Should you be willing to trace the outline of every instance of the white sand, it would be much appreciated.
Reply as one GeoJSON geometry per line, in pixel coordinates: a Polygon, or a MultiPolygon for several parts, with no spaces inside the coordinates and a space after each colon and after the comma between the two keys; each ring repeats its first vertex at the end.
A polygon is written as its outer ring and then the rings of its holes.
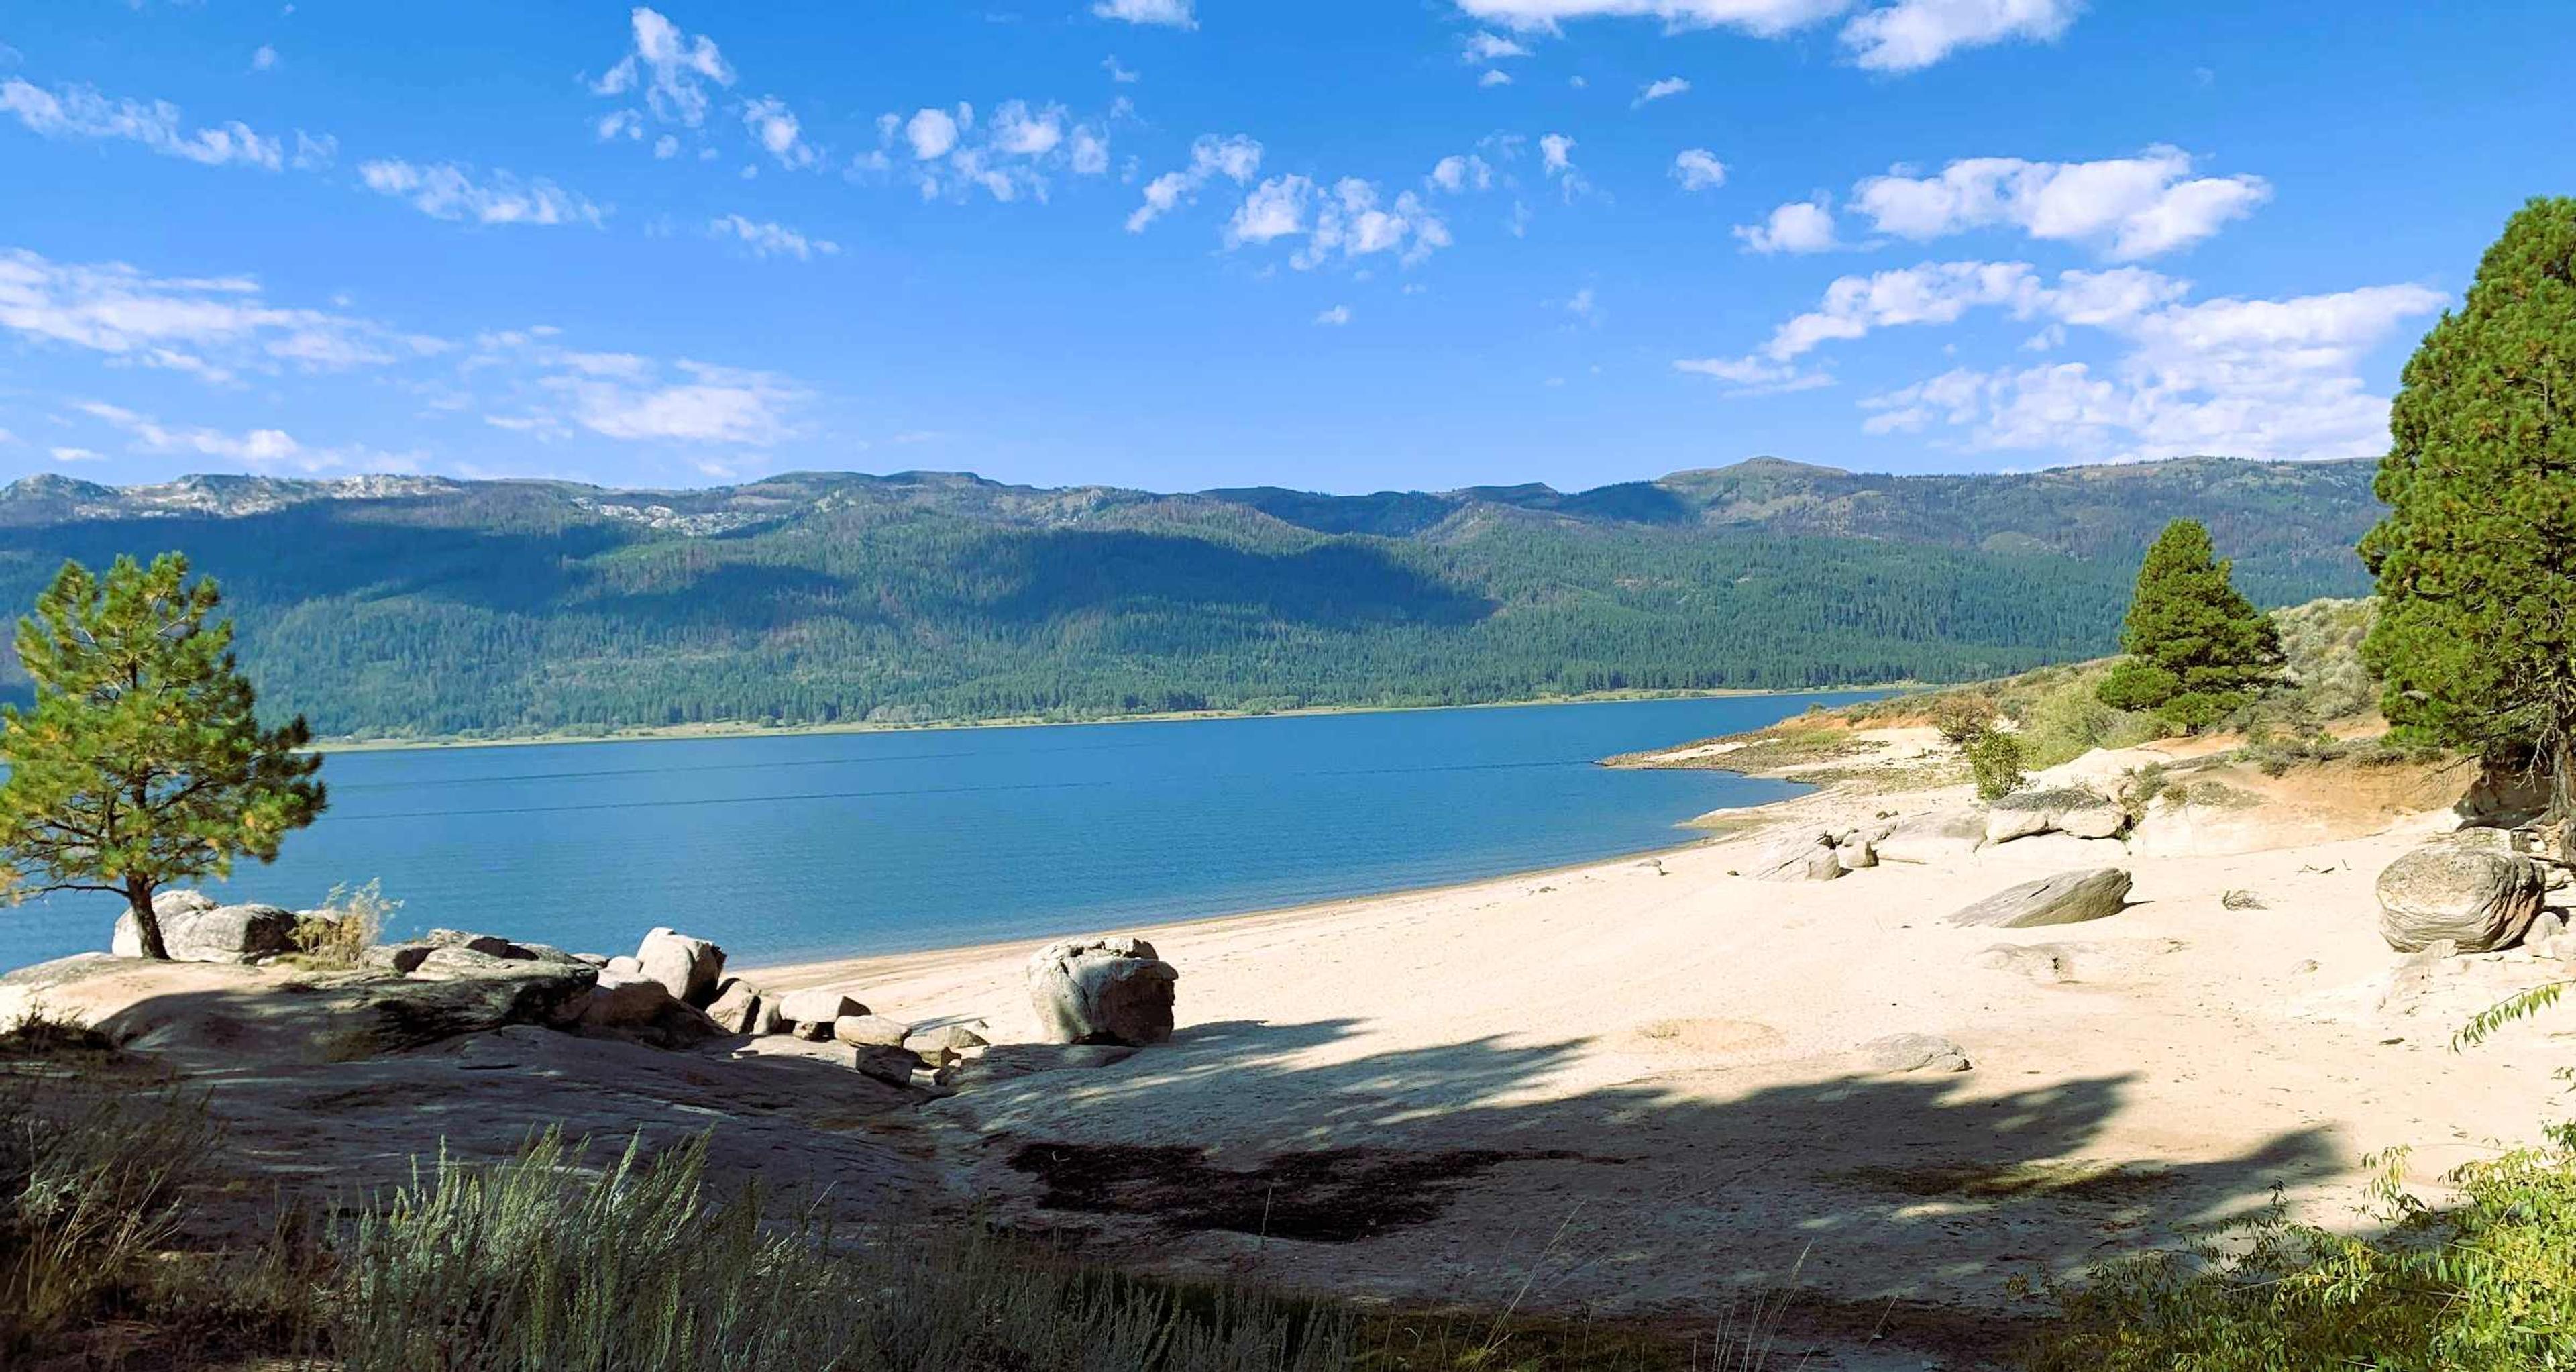
{"type": "MultiPolygon", "coordinates": [[[[2374,875],[2436,820],[2373,836],[2227,857],[2128,857],[2119,846],[2044,837],[1924,865],[1887,865],[1824,884],[1775,884],[1734,876],[1764,836],[1533,877],[1143,931],[1181,971],[1179,1036],[1118,1066],[983,1086],[932,1107],[958,1175],[1014,1219],[1095,1230],[1103,1244],[1172,1271],[1236,1268],[1347,1291],[1504,1301],[1529,1284],[1524,1305],[1703,1317],[1743,1283],[1798,1279],[1818,1300],[1902,1298],[1982,1311],[2035,1310],[2006,1291],[2009,1277],[2066,1271],[2187,1225],[2257,1209],[2277,1185],[2312,1218],[2341,1220],[2359,1200],[2365,1152],[2410,1143],[2425,1174],[2534,1135],[2564,1100],[2550,1076],[2576,1019],[2545,1017],[2465,1056],[2446,1047],[2466,1009],[2553,972],[2522,955],[2460,960],[2445,994],[2410,1015],[2378,1006],[2397,960],[2375,933],[2374,875]],[[1003,1162],[1026,1139],[1191,1146],[1230,1169],[1322,1147],[1559,1152],[1575,1156],[1504,1162],[1465,1184],[1437,1218],[1350,1244],[1268,1241],[1032,1208],[1033,1184],[1003,1162]],[[2139,904],[2096,924],[2026,931],[1950,929],[1944,915],[2007,884],[2080,865],[2128,866],[2139,904]],[[1976,1064],[1965,1074],[1869,1076],[1849,1054],[1868,1039],[1912,1030],[1951,1036],[1976,1064]],[[1994,944],[2072,944],[2077,981],[2056,985],[1974,963],[1994,944]],[[2225,911],[2222,892],[2257,891],[2268,909],[2225,911]]],[[[774,970],[755,978],[774,988],[842,983],[882,1013],[914,1019],[985,1018],[998,1042],[1029,1037],[1021,944],[774,970]]],[[[1960,802],[1956,792],[1792,802],[1785,815],[1866,815],[1960,802]]]]}

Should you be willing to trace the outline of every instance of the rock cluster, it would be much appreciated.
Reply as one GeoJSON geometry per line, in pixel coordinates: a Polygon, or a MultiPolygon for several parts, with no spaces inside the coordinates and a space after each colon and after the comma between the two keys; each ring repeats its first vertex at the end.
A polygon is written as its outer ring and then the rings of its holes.
{"type": "Polygon", "coordinates": [[[1869,826],[1797,832],[1770,845],[1743,873],[1756,879],[1776,881],[1834,880],[1850,872],[1877,867],[1880,858],[1876,845],[1897,828],[1893,822],[1882,821],[1869,826]]]}
{"type": "MultiPolygon", "coordinates": [[[[847,1049],[851,1069],[891,1085],[943,1092],[991,1046],[974,1026],[953,1020],[918,1023],[878,1014],[843,987],[772,992],[725,972],[726,952],[715,942],[659,926],[646,934],[632,955],[581,954],[480,932],[446,929],[365,950],[358,971],[331,976],[332,994],[352,1004],[381,1002],[406,1030],[398,1047],[522,1023],[679,1049],[724,1036],[790,1035],[847,1049]]],[[[1175,971],[1141,940],[1105,938],[1052,945],[1039,959],[1048,968],[1038,1003],[1040,1023],[1060,1042],[1136,1046],[1170,1037],[1175,971]]],[[[267,905],[221,905],[197,891],[177,890],[158,896],[154,909],[174,960],[255,964],[295,953],[298,921],[339,917],[328,911],[293,912],[267,905]]],[[[1115,1056],[1056,1061],[1067,1050],[1049,1048],[992,1076],[1115,1061],[1115,1056]]],[[[129,914],[112,935],[114,956],[141,957],[140,933],[129,914]]],[[[1043,980],[1032,965],[1033,996],[1043,980]]]]}

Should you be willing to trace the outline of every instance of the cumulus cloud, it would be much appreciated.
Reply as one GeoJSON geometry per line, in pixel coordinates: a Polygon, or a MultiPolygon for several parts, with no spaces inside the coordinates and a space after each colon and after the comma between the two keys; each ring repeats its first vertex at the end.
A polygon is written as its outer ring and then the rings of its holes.
{"type": "Polygon", "coordinates": [[[1189,167],[1157,176],[1144,186],[1143,201],[1124,223],[1129,233],[1141,233],[1158,218],[1195,196],[1210,181],[1221,176],[1241,186],[1249,183],[1259,168],[1264,150],[1260,142],[1243,135],[1224,136],[1204,135],[1194,141],[1189,167]]]}
{"type": "Polygon", "coordinates": [[[767,96],[744,105],[743,116],[746,127],[757,143],[783,167],[793,170],[811,167],[819,164],[820,154],[803,139],[800,121],[779,97],[767,96]]]}
{"type": "Polygon", "coordinates": [[[1196,25],[1192,0],[1101,0],[1091,8],[1094,16],[1135,24],[1194,29],[1196,25]]]}
{"type": "Polygon", "coordinates": [[[285,157],[280,140],[260,135],[238,121],[190,129],[184,126],[180,109],[169,102],[110,98],[88,85],[70,84],[47,91],[21,79],[0,80],[0,112],[13,116],[26,128],[44,137],[110,139],[136,142],[160,154],[211,166],[246,165],[274,172],[284,167],[285,157]]]}
{"type": "Polygon", "coordinates": [[[250,69],[255,72],[265,73],[273,70],[279,65],[279,55],[272,45],[262,45],[254,51],[250,60],[250,69]]]}
{"type": "Polygon", "coordinates": [[[1934,176],[1911,176],[1900,171],[1860,182],[1851,200],[1853,211],[1868,216],[1880,232],[1921,240],[1987,227],[2014,227],[2035,238],[2088,244],[2114,260],[2135,260],[2190,246],[2251,212],[2271,197],[2268,183],[2257,176],[2193,177],[2194,159],[2181,149],[2158,145],[2135,157],[2071,163],[2033,162],[2009,157],[1955,160],[1934,176]]]}
{"type": "Polygon", "coordinates": [[[1886,327],[1952,325],[1974,310],[1997,309],[2017,320],[2045,321],[2053,347],[2087,336],[2110,344],[2108,361],[2071,360],[2018,368],[1960,368],[1862,401],[1866,433],[1952,432],[1970,450],[2044,450],[2083,459],[2136,459],[2207,453],[2263,458],[2343,457],[2369,451],[2385,442],[2388,401],[2371,392],[2359,373],[2364,357],[2410,321],[2441,309],[2446,297],[2424,286],[2394,285],[2280,299],[2191,299],[2191,283],[2136,266],[2044,276],[2025,263],[1962,261],[1845,277],[1830,284],[1818,306],[1783,323],[1759,351],[1742,358],[1685,359],[1674,365],[1750,390],[1828,384],[1825,374],[1800,362],[1825,344],[1854,340],[1886,327]]]}
{"type": "Polygon", "coordinates": [[[359,176],[368,189],[402,200],[434,218],[495,226],[522,225],[603,224],[607,210],[589,199],[542,178],[524,180],[499,169],[483,175],[471,167],[452,163],[417,165],[395,158],[360,163],[359,176]]]}
{"type": "Polygon", "coordinates": [[[1480,30],[1468,36],[1463,43],[1461,61],[1471,64],[1488,64],[1499,61],[1530,56],[1532,50],[1515,39],[1489,31],[1480,30]]]}
{"type": "Polygon", "coordinates": [[[1564,197],[1569,202],[1588,192],[1591,186],[1572,160],[1572,153],[1578,142],[1571,137],[1560,133],[1550,133],[1539,138],[1544,173],[1557,181],[1564,197]]]}
{"type": "Polygon", "coordinates": [[[1353,313],[1347,305],[1335,305],[1318,313],[1314,318],[1314,323],[1319,326],[1339,327],[1347,325],[1353,317],[1353,313]]]}
{"type": "Polygon", "coordinates": [[[1732,234],[1744,243],[1746,251],[1768,255],[1781,253],[1804,254],[1829,251],[1842,246],[1838,241],[1829,197],[1820,195],[1806,201],[1790,202],[1776,207],[1761,224],[1736,226],[1732,234]]]}
{"type": "Polygon", "coordinates": [[[1481,74],[1478,81],[1479,86],[1489,88],[1513,84],[1513,78],[1506,72],[1499,69],[1490,69],[1481,74]]]}
{"type": "Polygon", "coordinates": [[[757,222],[739,214],[729,214],[710,221],[708,231],[711,235],[735,239],[746,245],[755,256],[764,258],[784,256],[808,262],[816,255],[837,255],[840,251],[839,244],[830,240],[814,238],[775,222],[757,222]]]}
{"type": "Polygon", "coordinates": [[[212,382],[229,382],[243,369],[335,371],[435,352],[441,344],[341,314],[270,304],[256,281],[247,277],[160,277],[121,263],[64,264],[24,250],[0,250],[0,328],[36,342],[77,347],[103,354],[115,362],[186,372],[212,382]]]}
{"type": "Polygon", "coordinates": [[[1903,0],[1897,4],[1856,15],[1839,35],[1858,66],[1879,71],[1910,72],[1934,65],[1958,50],[1991,45],[2010,40],[2053,41],[2063,35],[2081,9],[2080,0],[1903,0]]]}
{"type": "Polygon", "coordinates": [[[1494,168],[1483,157],[1473,154],[1458,154],[1445,157],[1435,164],[1427,178],[1432,187],[1451,194],[1491,189],[1495,178],[1494,168]]]}
{"type": "Polygon", "coordinates": [[[1131,84],[1141,80],[1141,74],[1125,67],[1113,53],[1103,60],[1102,68],[1113,82],[1121,84],[1131,84]]]}
{"type": "Polygon", "coordinates": [[[1860,0],[1454,0],[1466,16],[1520,32],[1554,33],[1569,21],[1608,18],[1659,20],[1668,32],[1725,27],[1759,37],[1774,38],[1842,18],[1840,41],[1851,61],[1866,69],[1897,73],[1920,70],[1964,50],[2017,40],[2050,42],[2063,35],[2081,9],[2081,0],[1899,0],[1879,5],[1860,0]]]}
{"type": "Polygon", "coordinates": [[[687,35],[657,11],[639,5],[630,13],[631,45],[627,53],[590,87],[600,96],[623,96],[641,89],[647,106],[657,120],[693,128],[703,126],[712,101],[707,86],[731,87],[736,77],[711,37],[687,35]]]}
{"type": "MultiPolygon", "coordinates": [[[[926,199],[962,198],[979,190],[1000,201],[1048,198],[1051,172],[1064,171],[1083,177],[1106,175],[1110,164],[1109,136],[1104,124],[1077,122],[1063,105],[1010,100],[997,107],[989,119],[980,120],[973,105],[962,102],[950,109],[924,108],[907,117],[890,113],[879,118],[879,151],[861,159],[854,172],[883,173],[896,169],[896,151],[908,155],[910,165],[901,172],[926,199]]],[[[1111,117],[1128,108],[1123,97],[1112,106],[1111,117]]]]}
{"type": "Polygon", "coordinates": [[[1687,93],[1692,87],[1687,79],[1676,76],[1657,80],[1643,87],[1632,104],[1632,108],[1639,108],[1648,103],[1687,93]]]}
{"type": "Polygon", "coordinates": [[[1696,191],[1716,188],[1725,185],[1728,169],[1712,152],[1703,148],[1690,148],[1676,154],[1670,173],[1686,191],[1696,191]]]}
{"type": "Polygon", "coordinates": [[[1388,200],[1374,183],[1358,178],[1343,178],[1327,188],[1300,174],[1266,179],[1247,194],[1225,226],[1224,240],[1229,247],[1259,246],[1295,236],[1305,239],[1289,255],[1290,266],[1300,271],[1392,252],[1401,265],[1412,266],[1453,241],[1444,223],[1415,192],[1407,190],[1388,200]]]}

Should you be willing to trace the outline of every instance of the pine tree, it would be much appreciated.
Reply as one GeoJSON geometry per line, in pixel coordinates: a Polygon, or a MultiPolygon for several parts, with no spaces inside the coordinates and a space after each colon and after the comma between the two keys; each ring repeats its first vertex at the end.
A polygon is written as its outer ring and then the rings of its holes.
{"type": "Polygon", "coordinates": [[[0,709],[0,756],[10,771],[0,790],[0,854],[5,854],[7,891],[15,899],[64,890],[110,892],[127,898],[146,957],[169,956],[151,901],[156,890],[172,880],[228,873],[239,855],[271,861],[286,834],[313,821],[325,804],[319,756],[298,752],[312,737],[303,718],[266,730],[256,720],[254,690],[234,663],[230,620],[209,621],[221,598],[212,580],[189,581],[187,560],[169,552],[145,568],[121,556],[102,579],[68,561],[17,628],[15,651],[36,686],[32,710],[0,709]]]}
{"type": "Polygon", "coordinates": [[[2364,648],[2364,661],[2386,681],[2385,712],[2403,734],[2479,753],[2494,761],[2533,761],[2551,777],[2554,820],[2571,818],[2576,754],[2576,198],[2535,199],[2514,215],[2482,261],[2462,310],[2444,314],[2405,367],[2375,490],[2390,512],[2361,542],[2362,557],[2377,578],[2382,610],[2364,648]]]}
{"type": "Polygon", "coordinates": [[[2122,649],[2129,656],[2104,679],[2098,697],[2118,709],[2151,710],[2184,729],[2206,728],[2248,702],[2256,692],[2276,680],[2284,660],[2276,625],[2231,585],[2232,562],[2217,559],[2208,530],[2196,520],[2170,522],[2146,555],[2124,623],[2122,649]]]}

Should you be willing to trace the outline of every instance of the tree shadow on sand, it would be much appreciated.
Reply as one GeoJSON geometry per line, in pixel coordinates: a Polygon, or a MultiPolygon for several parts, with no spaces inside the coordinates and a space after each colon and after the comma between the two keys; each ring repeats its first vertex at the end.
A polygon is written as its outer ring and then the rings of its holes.
{"type": "Polygon", "coordinates": [[[1795,1284],[1831,1304],[1884,1301],[1923,1319],[1939,1307],[2011,1314],[2010,1279],[2070,1274],[2109,1254],[2259,1209],[2276,1190],[2336,1172],[2343,1156],[2324,1130],[2286,1132],[2224,1159],[2123,1155],[2105,1137],[2139,1078],[2132,1073],[2020,1085],[1996,1071],[1874,1076],[1841,1057],[1657,1070],[1650,1046],[1638,1046],[1635,1074],[1618,1080],[1630,1043],[1588,1040],[1536,1043],[1505,1037],[1338,1057],[1357,1021],[1200,1024],[1112,1069],[1026,1078],[953,1104],[1004,1137],[992,1181],[1033,1195],[1030,1223],[1082,1233],[1102,1254],[1160,1265],[1252,1265],[1271,1278],[1347,1292],[1492,1305],[1512,1301],[1633,1316],[1714,1311],[1755,1291],[1795,1284]]]}

